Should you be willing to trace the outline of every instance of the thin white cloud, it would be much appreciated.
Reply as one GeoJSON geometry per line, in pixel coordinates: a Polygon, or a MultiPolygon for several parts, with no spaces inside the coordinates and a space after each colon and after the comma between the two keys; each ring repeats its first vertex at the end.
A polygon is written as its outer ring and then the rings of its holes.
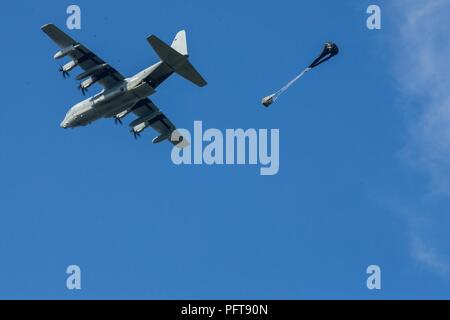
{"type": "MultiPolygon", "coordinates": [[[[450,2],[443,0],[429,1],[425,0],[397,2],[395,11],[398,15],[398,31],[395,35],[396,54],[395,58],[396,78],[402,94],[402,107],[405,113],[409,132],[406,145],[402,153],[403,159],[426,176],[429,182],[427,200],[431,197],[450,202],[450,46],[448,21],[450,21],[450,2]]],[[[411,245],[413,257],[422,264],[442,277],[450,279],[450,272],[449,255],[442,251],[443,246],[438,237],[431,231],[423,227],[423,223],[417,223],[418,219],[434,225],[439,217],[433,209],[425,210],[420,213],[416,210],[406,212],[402,209],[402,215],[407,221],[412,242],[411,245]]],[[[423,202],[419,199],[417,203],[414,207],[420,207],[423,202]]]]}
{"type": "Polygon", "coordinates": [[[425,242],[422,238],[415,236],[413,239],[412,250],[412,254],[419,262],[423,264],[429,269],[435,272],[440,276],[448,279],[450,275],[450,270],[449,263],[446,259],[446,257],[439,253],[437,249],[432,246],[434,245],[425,242]]]}
{"type": "Polygon", "coordinates": [[[430,178],[431,192],[450,197],[450,46],[448,21],[450,21],[450,1],[404,1],[399,9],[401,17],[400,34],[397,51],[397,69],[398,81],[407,103],[406,111],[417,116],[409,123],[410,137],[404,155],[417,168],[424,171],[430,178]]]}

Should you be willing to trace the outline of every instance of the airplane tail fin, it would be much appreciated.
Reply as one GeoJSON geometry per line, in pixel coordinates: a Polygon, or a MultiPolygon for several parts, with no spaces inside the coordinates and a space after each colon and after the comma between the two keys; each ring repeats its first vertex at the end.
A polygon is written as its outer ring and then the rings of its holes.
{"type": "Polygon", "coordinates": [[[157,37],[153,35],[147,38],[148,41],[162,61],[171,67],[176,73],[200,87],[207,85],[208,84],[188,60],[188,53],[186,41],[186,35],[185,30],[178,32],[171,46],[168,45],[157,37]]]}
{"type": "Polygon", "coordinates": [[[185,56],[188,56],[187,44],[186,35],[186,31],[184,30],[180,31],[179,31],[175,37],[171,45],[171,47],[181,54],[185,56]]]}

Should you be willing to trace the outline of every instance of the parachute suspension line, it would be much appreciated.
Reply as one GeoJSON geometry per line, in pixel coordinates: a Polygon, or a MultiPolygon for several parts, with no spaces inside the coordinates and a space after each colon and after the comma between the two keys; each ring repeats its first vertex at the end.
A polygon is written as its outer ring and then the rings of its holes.
{"type": "Polygon", "coordinates": [[[262,99],[261,103],[266,107],[268,107],[273,103],[287,90],[298,80],[307,72],[311,70],[313,68],[309,67],[305,69],[298,75],[288,83],[279,90],[273,94],[266,97],[262,99]]]}
{"type": "Polygon", "coordinates": [[[273,97],[273,101],[275,101],[298,80],[307,72],[311,70],[309,67],[305,69],[298,75],[288,83],[275,93],[273,97]]]}

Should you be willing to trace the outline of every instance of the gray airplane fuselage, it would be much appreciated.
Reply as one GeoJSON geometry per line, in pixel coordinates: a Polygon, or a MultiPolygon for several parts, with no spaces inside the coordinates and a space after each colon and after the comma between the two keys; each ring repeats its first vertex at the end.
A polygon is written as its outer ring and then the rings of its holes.
{"type": "Polygon", "coordinates": [[[110,89],[104,90],[93,96],[73,106],[67,113],[60,125],[63,128],[72,128],[87,125],[101,118],[108,118],[116,116],[122,113],[122,117],[126,115],[136,103],[142,99],[155,93],[156,88],[174,72],[165,62],[161,61],[131,77],[125,79],[110,89]]]}

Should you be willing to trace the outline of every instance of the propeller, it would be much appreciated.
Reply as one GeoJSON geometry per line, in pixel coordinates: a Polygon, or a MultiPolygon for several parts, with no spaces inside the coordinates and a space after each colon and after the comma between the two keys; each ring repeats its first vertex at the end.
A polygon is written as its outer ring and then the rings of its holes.
{"type": "Polygon", "coordinates": [[[60,72],[61,72],[64,79],[66,79],[66,77],[70,77],[70,73],[63,68],[63,66],[60,66],[59,71],[60,72]]]}
{"type": "Polygon", "coordinates": [[[114,121],[116,125],[119,123],[122,125],[123,124],[121,118],[120,118],[117,116],[116,115],[114,121]]]}
{"type": "Polygon", "coordinates": [[[133,128],[131,131],[133,134],[135,139],[137,140],[138,137],[141,137],[140,133],[135,131],[133,128]]]}
{"type": "Polygon", "coordinates": [[[80,84],[78,87],[79,91],[80,89],[82,93],[84,96],[88,90],[85,88],[80,84]]]}

